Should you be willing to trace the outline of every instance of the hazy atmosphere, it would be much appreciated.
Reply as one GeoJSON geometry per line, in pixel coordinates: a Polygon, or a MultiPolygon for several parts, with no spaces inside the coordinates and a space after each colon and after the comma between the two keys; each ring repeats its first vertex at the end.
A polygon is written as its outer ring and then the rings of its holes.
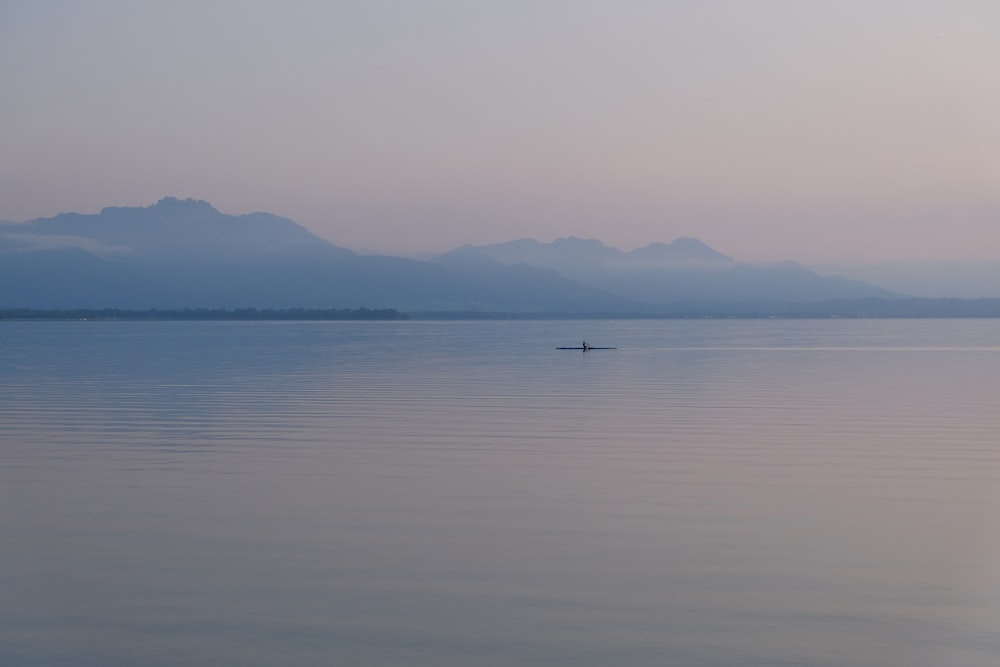
{"type": "Polygon", "coordinates": [[[287,0],[0,0],[0,666],[427,667],[998,667],[1000,630],[1000,0],[287,0]]]}
{"type": "Polygon", "coordinates": [[[1000,258],[1000,85],[1000,4],[993,2],[422,2],[8,2],[0,4],[0,84],[4,93],[0,142],[0,220],[21,221],[68,211],[95,213],[107,205],[145,206],[168,194],[207,200],[229,214],[268,211],[291,218],[339,246],[398,254],[442,251],[464,243],[495,243],[517,238],[594,237],[623,250],[688,234],[744,261],[994,260],[1000,258]]]}

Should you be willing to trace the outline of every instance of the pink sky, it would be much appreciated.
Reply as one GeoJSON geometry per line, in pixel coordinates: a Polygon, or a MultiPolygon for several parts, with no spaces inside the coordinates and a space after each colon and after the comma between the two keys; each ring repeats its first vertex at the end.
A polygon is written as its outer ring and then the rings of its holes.
{"type": "Polygon", "coordinates": [[[396,253],[441,251],[460,245],[533,237],[545,241],[569,235],[597,238],[622,249],[693,235],[736,259],[820,261],[1000,258],[1000,3],[951,1],[589,2],[581,0],[474,2],[63,2],[15,0],[0,5],[0,219],[23,220],[67,211],[94,212],[108,205],[147,205],[166,195],[206,199],[228,214],[264,210],[291,218],[340,246],[396,253]]]}

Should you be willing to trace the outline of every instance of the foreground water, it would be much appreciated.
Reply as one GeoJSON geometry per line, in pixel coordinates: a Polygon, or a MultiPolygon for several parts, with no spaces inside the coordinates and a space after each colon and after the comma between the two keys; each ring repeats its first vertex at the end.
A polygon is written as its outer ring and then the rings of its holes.
{"type": "Polygon", "coordinates": [[[1000,321],[747,321],[252,323],[0,322],[0,665],[609,665],[890,667],[997,666],[1000,652],[1000,321]],[[583,339],[616,351],[554,351],[583,339]]]}

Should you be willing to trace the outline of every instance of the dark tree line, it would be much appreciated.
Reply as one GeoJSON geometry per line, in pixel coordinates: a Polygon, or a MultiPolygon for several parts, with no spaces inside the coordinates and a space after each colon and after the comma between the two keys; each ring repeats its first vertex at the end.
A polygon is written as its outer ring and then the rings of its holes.
{"type": "Polygon", "coordinates": [[[0,320],[163,320],[218,321],[240,320],[249,321],[289,321],[364,320],[404,320],[410,317],[393,309],[322,309],[310,308],[264,309],[251,308],[219,309],[200,308],[127,310],[114,308],[94,309],[45,309],[16,308],[12,309],[0,309],[0,320]]]}

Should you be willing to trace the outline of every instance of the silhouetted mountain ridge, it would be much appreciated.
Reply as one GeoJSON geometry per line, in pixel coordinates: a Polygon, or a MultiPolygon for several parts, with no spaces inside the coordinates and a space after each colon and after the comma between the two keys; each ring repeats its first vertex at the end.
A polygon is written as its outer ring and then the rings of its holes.
{"type": "Polygon", "coordinates": [[[145,261],[175,260],[225,262],[306,249],[345,257],[355,255],[352,251],[332,245],[291,220],[262,212],[236,216],[223,214],[206,201],[165,197],[150,207],[106,207],[98,214],[64,213],[51,218],[42,218],[18,225],[0,226],[0,250],[4,249],[4,237],[9,242],[20,242],[21,249],[45,249],[78,247],[97,255],[122,259],[141,259],[145,261]]]}
{"type": "Polygon", "coordinates": [[[529,238],[490,246],[465,246],[426,261],[381,255],[360,255],[325,241],[291,220],[267,213],[228,216],[202,200],[166,197],[148,207],[107,207],[97,214],[66,213],[23,223],[0,223],[0,308],[391,308],[401,311],[442,311],[577,314],[652,314],[675,311],[678,303],[705,302],[709,311],[719,304],[741,301],[768,302],[887,296],[888,292],[863,283],[823,277],[795,264],[762,267],[739,263],[694,238],[684,237],[669,243],[653,243],[625,254],[594,239],[568,237],[545,244],[529,238]]]}
{"type": "Polygon", "coordinates": [[[361,255],[332,244],[290,220],[266,213],[232,216],[221,213],[206,201],[167,197],[148,207],[108,207],[93,215],[67,213],[18,224],[0,225],[0,307],[65,308],[187,308],[297,308],[394,308],[398,310],[541,312],[629,312],[644,306],[575,283],[549,270],[504,265],[463,267],[391,256],[361,255]]]}
{"type": "Polygon", "coordinates": [[[522,262],[540,268],[549,268],[572,280],[620,297],[641,302],[662,305],[685,301],[730,302],[803,302],[827,299],[888,298],[898,296],[887,290],[859,281],[821,275],[793,262],[758,264],[739,262],[692,237],[681,237],[668,244],[653,243],[626,253],[595,240],[567,237],[546,244],[526,238],[506,243],[469,247],[487,256],[509,263],[522,262]]]}
{"type": "Polygon", "coordinates": [[[680,237],[668,244],[655,242],[643,247],[632,250],[628,255],[633,259],[641,261],[718,261],[731,262],[732,258],[721,253],[708,246],[698,239],[691,237],[680,237]]]}
{"type": "Polygon", "coordinates": [[[586,239],[570,236],[545,243],[532,239],[520,239],[503,243],[470,247],[506,263],[516,263],[520,262],[542,267],[567,267],[571,268],[609,266],[645,265],[651,262],[733,262],[732,258],[713,249],[696,238],[681,237],[669,243],[655,242],[628,252],[623,252],[596,239],[586,239]]]}

